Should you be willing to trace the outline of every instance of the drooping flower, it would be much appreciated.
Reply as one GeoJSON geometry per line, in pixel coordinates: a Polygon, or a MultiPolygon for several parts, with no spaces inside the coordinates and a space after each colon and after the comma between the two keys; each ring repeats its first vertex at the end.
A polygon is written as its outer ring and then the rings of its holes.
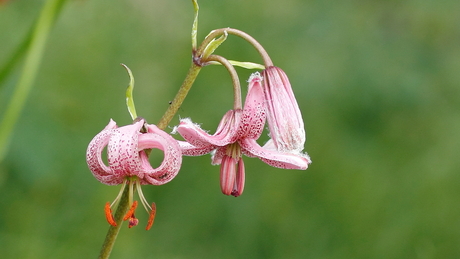
{"type": "Polygon", "coordinates": [[[269,127],[271,140],[266,145],[273,145],[278,151],[287,152],[298,154],[304,149],[305,139],[305,134],[304,125],[301,113],[295,97],[292,90],[291,85],[287,76],[280,68],[273,66],[269,66],[263,72],[264,81],[263,84],[264,94],[266,102],[267,114],[267,120],[269,127]]]}
{"type": "Polygon", "coordinates": [[[264,95],[262,87],[262,76],[258,73],[254,73],[249,80],[248,92],[243,109],[236,109],[228,111],[224,116],[219,125],[215,134],[211,135],[201,129],[199,125],[195,124],[188,118],[182,119],[179,125],[175,129],[187,142],[179,142],[184,155],[195,156],[212,153],[212,164],[221,165],[220,172],[220,180],[222,192],[227,195],[232,195],[236,197],[242,194],[244,188],[245,174],[244,166],[242,158],[242,154],[251,157],[257,157],[271,166],[288,169],[306,169],[310,161],[308,156],[281,152],[273,148],[261,147],[256,141],[260,136],[263,130],[266,118],[266,110],[264,102],[264,95]]]}
{"type": "Polygon", "coordinates": [[[150,206],[142,193],[141,185],[151,184],[152,185],[161,185],[167,183],[173,179],[179,171],[182,160],[180,146],[174,138],[154,125],[145,124],[145,120],[141,119],[128,126],[118,127],[112,119],[107,126],[98,134],[93,138],[88,147],[86,157],[87,163],[89,168],[98,181],[108,185],[114,185],[123,184],[118,196],[112,204],[107,203],[105,209],[108,222],[113,225],[117,225],[111,213],[111,209],[118,201],[125,187],[128,186],[129,190],[129,205],[131,208],[125,216],[123,220],[129,220],[129,227],[137,225],[138,221],[134,215],[134,211],[137,205],[137,201],[133,201],[133,189],[136,188],[141,202],[150,215],[147,230],[152,226],[156,210],[155,202],[150,206]],[[164,158],[160,166],[156,168],[151,167],[147,154],[148,150],[155,148],[164,151],[164,158]],[[107,145],[107,166],[102,159],[102,152],[107,145]]]}

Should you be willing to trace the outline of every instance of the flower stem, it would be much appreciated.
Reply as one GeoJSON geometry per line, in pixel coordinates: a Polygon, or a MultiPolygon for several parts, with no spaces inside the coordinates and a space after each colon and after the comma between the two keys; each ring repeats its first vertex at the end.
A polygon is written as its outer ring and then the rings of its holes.
{"type": "Polygon", "coordinates": [[[122,223],[123,216],[127,213],[129,206],[129,188],[124,188],[122,196],[116,210],[114,218],[117,225],[115,226],[110,226],[108,231],[104,242],[100,252],[99,259],[104,259],[109,258],[111,252],[115,243],[116,239],[121,227],[122,223]]]}
{"type": "Polygon", "coordinates": [[[205,60],[208,61],[214,61],[218,62],[224,66],[228,71],[229,72],[232,79],[233,84],[234,98],[234,109],[242,109],[242,105],[241,90],[238,74],[233,66],[228,60],[221,56],[217,55],[211,55],[205,60]]]}
{"type": "Polygon", "coordinates": [[[196,56],[200,56],[203,52],[208,44],[215,38],[220,35],[222,35],[226,33],[234,35],[242,38],[254,46],[261,56],[264,62],[265,67],[273,66],[273,62],[272,62],[270,57],[261,44],[248,34],[240,30],[232,28],[220,28],[222,29],[217,29],[208,34],[199,47],[196,53],[197,53],[196,56]]]}
{"type": "Polygon", "coordinates": [[[192,64],[184,81],[178,92],[161,119],[157,125],[157,127],[163,130],[165,129],[179,109],[188,93],[200,71],[202,67],[192,62],[192,64]]]}

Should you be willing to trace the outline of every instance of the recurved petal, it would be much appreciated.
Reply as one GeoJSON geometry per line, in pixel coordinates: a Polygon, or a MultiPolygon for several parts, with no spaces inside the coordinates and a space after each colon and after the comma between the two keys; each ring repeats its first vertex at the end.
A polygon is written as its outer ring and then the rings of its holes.
{"type": "Polygon", "coordinates": [[[262,147],[253,139],[244,139],[239,141],[242,151],[246,155],[251,156],[255,156],[259,158],[263,161],[271,166],[286,169],[298,169],[303,170],[307,169],[311,161],[308,155],[299,153],[299,154],[290,153],[282,152],[276,150],[268,149],[262,147]]]}
{"type": "Polygon", "coordinates": [[[222,159],[226,156],[227,156],[227,147],[225,146],[223,147],[218,147],[211,153],[212,165],[219,165],[222,163],[222,159]]]}
{"type": "Polygon", "coordinates": [[[246,97],[245,103],[239,126],[239,138],[245,137],[250,138],[258,139],[260,136],[264,128],[266,117],[266,111],[264,101],[264,94],[262,86],[262,76],[258,72],[253,74],[252,74],[249,80],[248,93],[246,97]]]}
{"type": "Polygon", "coordinates": [[[123,183],[124,179],[124,178],[119,176],[113,175],[104,175],[102,176],[96,176],[96,179],[103,183],[107,185],[118,185],[123,183]]]}
{"type": "Polygon", "coordinates": [[[116,123],[112,120],[110,120],[109,124],[99,133],[93,138],[89,144],[87,149],[86,158],[87,164],[90,170],[97,180],[105,184],[112,185],[116,185],[118,181],[112,174],[112,170],[103,162],[102,157],[102,152],[105,147],[108,143],[112,133],[112,129],[116,128],[116,123]]]}
{"type": "Polygon", "coordinates": [[[155,125],[147,125],[148,132],[140,135],[138,138],[139,144],[138,149],[140,153],[141,164],[143,179],[151,184],[156,185],[164,184],[172,180],[179,172],[182,160],[182,153],[179,145],[175,139],[165,132],[161,130],[155,125]],[[154,148],[162,150],[164,153],[164,158],[161,164],[158,168],[152,168],[147,156],[143,150],[146,149],[154,149],[154,148]]]}
{"type": "Polygon", "coordinates": [[[133,124],[113,129],[108,145],[107,152],[109,165],[112,170],[113,175],[122,177],[135,175],[142,179],[142,173],[140,169],[140,164],[138,148],[138,138],[140,134],[140,130],[144,124],[144,120],[141,120],[133,124]]]}
{"type": "Polygon", "coordinates": [[[216,146],[224,146],[237,140],[237,136],[238,124],[240,120],[241,115],[241,111],[230,110],[226,113],[221,121],[215,134],[211,135],[205,131],[198,125],[194,123],[188,118],[182,119],[179,126],[177,126],[176,130],[185,140],[191,144],[196,147],[202,147],[211,145],[216,146]]]}
{"type": "Polygon", "coordinates": [[[108,124],[104,129],[105,130],[113,129],[117,128],[116,122],[111,119],[110,120],[108,124]]]}
{"type": "Polygon", "coordinates": [[[207,154],[211,152],[215,149],[216,149],[216,146],[210,144],[205,146],[197,147],[185,141],[176,141],[178,142],[183,155],[188,156],[199,156],[207,154]]]}

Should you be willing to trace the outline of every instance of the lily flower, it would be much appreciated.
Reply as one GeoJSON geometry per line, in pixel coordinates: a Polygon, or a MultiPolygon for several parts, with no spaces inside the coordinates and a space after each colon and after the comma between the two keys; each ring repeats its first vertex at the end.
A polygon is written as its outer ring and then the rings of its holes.
{"type": "Polygon", "coordinates": [[[269,66],[263,72],[264,80],[263,84],[264,94],[266,102],[267,114],[267,120],[269,127],[271,140],[265,145],[272,146],[281,152],[288,152],[298,154],[304,149],[305,139],[305,134],[304,125],[301,113],[293,92],[288,78],[284,71],[279,68],[274,66],[269,66]]]}
{"type": "Polygon", "coordinates": [[[110,120],[109,124],[98,134],[93,138],[88,147],[86,155],[87,164],[96,179],[105,184],[110,185],[114,185],[123,184],[118,196],[112,204],[107,203],[105,209],[107,221],[112,225],[116,227],[116,223],[112,216],[111,209],[118,201],[127,185],[129,189],[129,205],[131,208],[124,217],[124,221],[129,219],[129,227],[137,225],[138,221],[134,215],[134,211],[137,206],[137,201],[133,201],[133,191],[136,187],[141,203],[149,214],[149,218],[147,230],[152,226],[156,211],[155,202],[150,206],[143,194],[141,189],[141,185],[151,184],[152,185],[161,185],[167,183],[173,179],[179,171],[182,160],[180,146],[174,138],[154,125],[146,124],[144,119],[140,119],[129,125],[118,128],[114,121],[110,120]],[[158,148],[164,152],[164,158],[161,164],[158,168],[152,168],[149,162],[147,153],[149,149],[158,148]],[[108,165],[106,165],[102,158],[102,152],[107,145],[107,159],[108,165]]]}
{"type": "Polygon", "coordinates": [[[269,165],[280,168],[291,169],[306,169],[310,161],[308,156],[293,154],[285,152],[281,152],[271,147],[261,147],[256,141],[260,136],[264,128],[266,117],[266,112],[264,96],[262,85],[263,77],[258,73],[254,73],[249,80],[248,92],[243,109],[236,109],[228,111],[224,116],[219,125],[215,134],[211,135],[192,122],[189,118],[182,119],[179,125],[175,128],[173,132],[178,132],[187,142],[179,141],[183,155],[192,156],[197,156],[212,153],[212,164],[217,165],[221,164],[220,173],[220,182],[222,192],[226,195],[232,195],[236,197],[242,194],[244,189],[245,171],[242,156],[244,154],[249,157],[257,157],[269,165]]]}

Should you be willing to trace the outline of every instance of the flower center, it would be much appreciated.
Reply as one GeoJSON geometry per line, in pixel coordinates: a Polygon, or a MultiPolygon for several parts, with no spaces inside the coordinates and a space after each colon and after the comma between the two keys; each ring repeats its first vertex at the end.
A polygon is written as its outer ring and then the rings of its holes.
{"type": "MultiPolygon", "coordinates": [[[[136,188],[139,198],[143,206],[149,215],[149,218],[147,223],[146,230],[148,230],[152,227],[156,213],[156,204],[153,202],[151,206],[148,203],[143,194],[139,178],[136,176],[127,177],[123,183],[119,193],[111,205],[108,201],[105,206],[105,212],[106,218],[109,224],[113,226],[117,226],[117,223],[113,216],[111,208],[115,206],[119,202],[122,195],[127,185],[129,189],[128,192],[128,205],[130,208],[123,218],[123,221],[129,220],[129,224],[128,227],[130,228],[137,225],[139,221],[135,216],[134,213],[138,205],[138,201],[133,201],[134,192],[134,188],[136,188]]],[[[119,220],[121,223],[121,219],[116,219],[119,220]]]]}
{"type": "Polygon", "coordinates": [[[234,142],[236,143],[229,144],[227,147],[226,151],[226,155],[236,160],[237,161],[241,158],[242,154],[241,153],[241,148],[238,142],[234,142]]]}

